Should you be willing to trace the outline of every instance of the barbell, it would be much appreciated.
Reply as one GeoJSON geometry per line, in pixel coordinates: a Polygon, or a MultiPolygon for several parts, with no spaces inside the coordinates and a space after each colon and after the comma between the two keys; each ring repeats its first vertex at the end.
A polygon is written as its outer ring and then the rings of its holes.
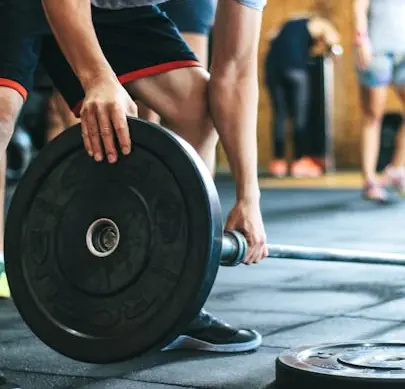
{"type": "MultiPolygon", "coordinates": [[[[75,360],[96,363],[117,362],[161,349],[181,334],[205,304],[220,266],[235,266],[243,261],[247,247],[246,238],[237,231],[224,231],[219,198],[214,182],[204,163],[189,144],[168,129],[134,118],[128,118],[133,147],[130,156],[120,157],[116,164],[97,163],[87,156],[82,144],[80,124],[68,129],[46,146],[33,161],[21,179],[11,201],[5,228],[5,252],[6,270],[13,299],[23,319],[36,336],[56,351],[75,360]]],[[[404,265],[405,257],[396,254],[277,245],[269,245],[269,257],[280,258],[404,265]]]]}

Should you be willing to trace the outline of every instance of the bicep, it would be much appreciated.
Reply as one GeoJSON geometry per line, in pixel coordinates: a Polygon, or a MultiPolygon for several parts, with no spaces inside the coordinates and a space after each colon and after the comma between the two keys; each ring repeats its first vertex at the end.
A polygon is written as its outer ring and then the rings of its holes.
{"type": "Polygon", "coordinates": [[[218,3],[216,17],[212,35],[212,50],[211,73],[213,78],[219,74],[223,74],[232,70],[239,72],[245,71],[250,66],[256,66],[257,62],[258,48],[258,44],[260,36],[262,15],[260,10],[244,5],[238,0],[219,0],[218,3]]]}

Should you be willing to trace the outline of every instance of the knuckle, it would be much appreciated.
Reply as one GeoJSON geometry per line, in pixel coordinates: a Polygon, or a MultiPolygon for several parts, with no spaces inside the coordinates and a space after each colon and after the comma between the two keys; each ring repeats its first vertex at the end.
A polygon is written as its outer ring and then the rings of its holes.
{"type": "Polygon", "coordinates": [[[101,127],[100,130],[101,136],[105,137],[108,136],[112,135],[113,132],[111,128],[109,127],[101,127]]]}
{"type": "Polygon", "coordinates": [[[262,247],[266,242],[265,236],[264,238],[263,236],[259,238],[259,243],[262,247]]]}
{"type": "Polygon", "coordinates": [[[256,234],[252,234],[252,243],[256,246],[258,246],[260,243],[260,239],[258,235],[256,234]]]}
{"type": "Polygon", "coordinates": [[[87,108],[88,113],[97,113],[99,109],[99,107],[98,107],[100,103],[96,101],[92,101],[88,103],[87,108]]]}
{"type": "Polygon", "coordinates": [[[99,134],[97,130],[92,128],[89,132],[89,137],[93,140],[98,140],[99,136],[99,134]]]}
{"type": "Polygon", "coordinates": [[[115,111],[122,111],[122,108],[120,104],[116,101],[113,101],[109,103],[108,106],[109,109],[115,111]]]}

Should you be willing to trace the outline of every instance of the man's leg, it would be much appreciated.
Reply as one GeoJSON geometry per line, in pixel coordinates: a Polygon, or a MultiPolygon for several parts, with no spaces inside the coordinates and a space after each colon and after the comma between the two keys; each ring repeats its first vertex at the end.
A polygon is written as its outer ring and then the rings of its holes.
{"type": "Polygon", "coordinates": [[[49,101],[48,110],[48,125],[46,137],[48,141],[50,141],[60,134],[63,131],[67,128],[72,126],[78,123],[79,121],[72,112],[66,102],[58,91],[54,91],[54,93],[49,101]]]}
{"type": "MultiPolygon", "coordinates": [[[[209,36],[215,17],[215,3],[211,0],[180,0],[175,2],[166,2],[159,6],[176,25],[181,33],[186,42],[198,59],[202,66],[206,69],[208,68],[209,52],[209,36]]],[[[154,123],[160,123],[160,118],[153,110],[146,106],[141,101],[137,101],[139,117],[154,123]]]]}
{"type": "MultiPolygon", "coordinates": [[[[207,69],[208,65],[208,45],[209,47],[208,37],[206,34],[188,33],[182,33],[185,40],[197,57],[204,68],[207,69]]],[[[150,108],[144,105],[142,101],[137,101],[139,117],[154,123],[160,123],[160,119],[157,113],[150,108]]]]}
{"type": "MultiPolygon", "coordinates": [[[[4,151],[0,156],[0,207],[1,205],[0,214],[0,236],[3,237],[4,235],[5,213],[6,187],[6,169],[7,165],[6,154],[4,151]]],[[[5,273],[4,260],[4,243],[2,238],[0,241],[0,298],[6,298],[10,297],[10,292],[8,283],[7,278],[5,273]]],[[[0,97],[1,95],[1,89],[0,91],[0,97]]]]}
{"type": "Polygon", "coordinates": [[[126,85],[126,88],[133,97],[142,101],[160,116],[164,125],[174,131],[191,144],[203,159],[213,174],[215,166],[215,148],[219,139],[209,115],[206,96],[209,76],[204,69],[196,67],[179,69],[134,81],[126,85]]]}
{"type": "Polygon", "coordinates": [[[0,298],[6,298],[10,297],[10,293],[4,267],[4,244],[3,240],[4,234],[5,212],[6,177],[6,149],[14,130],[15,124],[23,103],[23,98],[16,90],[2,85],[6,84],[6,80],[0,80],[0,237],[0,298]]]}
{"type": "Polygon", "coordinates": [[[4,271],[4,265],[3,254],[5,198],[5,190],[6,182],[5,178],[6,170],[6,150],[15,128],[16,122],[22,106],[32,85],[32,76],[37,65],[38,55],[40,49],[41,41],[41,37],[15,37],[15,39],[8,35],[5,39],[0,36],[0,235],[0,259],[1,263],[0,270],[0,297],[9,297],[10,293],[4,271]]]}

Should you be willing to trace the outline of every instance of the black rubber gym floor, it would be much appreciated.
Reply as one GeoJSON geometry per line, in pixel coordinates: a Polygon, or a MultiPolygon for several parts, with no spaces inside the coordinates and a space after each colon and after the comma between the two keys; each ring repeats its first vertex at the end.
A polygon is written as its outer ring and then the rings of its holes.
{"type": "MultiPolygon", "coordinates": [[[[206,308],[215,314],[237,325],[258,329],[264,335],[264,344],[257,352],[235,355],[222,355],[184,351],[166,352],[114,365],[93,365],[75,362],[61,356],[45,346],[31,334],[19,317],[11,301],[0,301],[0,370],[10,379],[25,389],[102,389],[144,389],[185,388],[258,389],[274,387],[274,363],[277,356],[284,349],[309,344],[366,340],[400,340],[405,338],[405,267],[328,263],[268,259],[254,267],[222,268],[206,308]]],[[[405,253],[405,201],[396,200],[383,206],[361,201],[358,191],[340,190],[272,190],[262,192],[262,207],[269,242],[279,243],[362,249],[405,253]]],[[[224,216],[233,202],[233,184],[220,179],[217,184],[223,204],[224,216]]]]}

